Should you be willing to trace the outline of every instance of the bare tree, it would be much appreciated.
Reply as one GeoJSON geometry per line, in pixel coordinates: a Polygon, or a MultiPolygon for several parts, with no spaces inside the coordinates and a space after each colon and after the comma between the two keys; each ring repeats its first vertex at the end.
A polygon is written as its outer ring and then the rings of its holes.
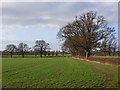
{"type": "Polygon", "coordinates": [[[109,35],[113,32],[115,31],[114,28],[107,27],[107,22],[104,18],[103,16],[97,16],[96,12],[90,11],[91,12],[84,13],[78,18],[72,22],[62,27],[58,33],[58,37],[64,39],[64,40],[68,39],[73,42],[75,43],[79,43],[75,45],[81,48],[85,50],[84,51],[86,52],[86,58],[87,58],[91,55],[91,51],[95,46],[96,48],[97,43],[105,37],[109,35]]]}
{"type": "Polygon", "coordinates": [[[11,59],[14,51],[15,53],[16,48],[17,49],[16,45],[12,44],[10,44],[6,46],[6,49],[9,53],[10,51],[11,59]]]}
{"type": "Polygon", "coordinates": [[[35,44],[34,48],[39,51],[40,57],[42,57],[44,51],[45,52],[47,51],[45,50],[49,48],[49,43],[47,43],[43,40],[37,40],[35,43],[35,44]]]}
{"type": "Polygon", "coordinates": [[[106,37],[102,40],[101,47],[100,48],[102,52],[104,52],[105,57],[107,55],[111,56],[113,52],[113,56],[114,55],[116,51],[116,46],[117,48],[116,43],[117,45],[116,39],[114,34],[109,35],[108,37],[106,37]]]}
{"type": "Polygon", "coordinates": [[[110,57],[112,53],[112,51],[114,56],[116,49],[116,39],[114,34],[113,34],[109,36],[107,41],[108,43],[108,53],[110,57]]]}
{"type": "Polygon", "coordinates": [[[113,41],[112,45],[112,49],[113,57],[115,55],[117,47],[117,42],[115,41],[113,41]]]}
{"type": "Polygon", "coordinates": [[[103,53],[106,57],[107,53],[107,38],[105,37],[102,41],[100,45],[100,51],[103,52],[103,53]]]}
{"type": "Polygon", "coordinates": [[[22,55],[23,59],[24,57],[25,52],[29,49],[27,44],[23,43],[20,43],[18,46],[18,50],[22,55]]]}

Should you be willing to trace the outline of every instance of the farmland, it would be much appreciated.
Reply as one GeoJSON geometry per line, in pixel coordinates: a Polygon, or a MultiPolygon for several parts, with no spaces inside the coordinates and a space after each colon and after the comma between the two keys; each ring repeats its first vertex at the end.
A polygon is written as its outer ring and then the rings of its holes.
{"type": "Polygon", "coordinates": [[[69,2],[69,0],[64,2],[56,2],[58,1],[52,2],[39,2],[31,0],[31,2],[15,2],[19,0],[10,0],[10,2],[3,2],[3,5],[1,5],[2,15],[1,19],[3,23],[1,30],[3,32],[1,36],[0,55],[1,55],[0,60],[0,88],[3,87],[3,89],[23,89],[41,89],[45,88],[50,89],[62,88],[62,90],[65,88],[69,89],[70,88],[89,88],[93,89],[94,88],[98,90],[105,88],[113,88],[118,89],[120,85],[119,78],[120,57],[120,40],[118,34],[118,16],[119,6],[117,2],[106,3],[106,1],[99,4],[98,0],[94,0],[94,2],[69,2]]]}
{"type": "Polygon", "coordinates": [[[76,59],[74,59],[70,57],[51,57],[35,58],[31,58],[27,57],[29,58],[3,58],[2,61],[2,73],[3,75],[2,80],[2,84],[4,88],[82,88],[105,87],[109,87],[109,88],[113,87],[117,87],[118,78],[118,73],[117,66],[113,65],[108,65],[92,62],[84,60],[76,59]]]}

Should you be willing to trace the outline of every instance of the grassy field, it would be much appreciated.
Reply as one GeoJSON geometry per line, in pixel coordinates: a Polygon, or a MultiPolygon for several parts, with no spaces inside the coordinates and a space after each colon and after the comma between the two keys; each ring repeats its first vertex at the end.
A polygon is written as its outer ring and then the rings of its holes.
{"type": "Polygon", "coordinates": [[[3,76],[2,79],[2,84],[4,88],[17,88],[15,87],[24,88],[28,87],[31,88],[82,88],[102,87],[117,87],[117,78],[118,73],[117,66],[100,64],[101,63],[96,63],[83,60],[75,59],[74,59],[70,57],[54,57],[48,58],[42,57],[44,58],[3,58],[2,61],[2,72],[3,76]]]}

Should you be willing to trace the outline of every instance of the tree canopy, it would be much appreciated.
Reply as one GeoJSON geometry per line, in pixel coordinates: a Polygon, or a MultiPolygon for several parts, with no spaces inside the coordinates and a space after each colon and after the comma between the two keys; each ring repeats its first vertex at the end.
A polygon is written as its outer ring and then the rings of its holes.
{"type": "Polygon", "coordinates": [[[15,52],[17,48],[14,44],[10,44],[6,46],[6,49],[9,53],[10,51],[11,57],[12,58],[13,51],[14,52],[15,52]]]}
{"type": "Polygon", "coordinates": [[[86,54],[86,58],[90,56],[91,50],[97,47],[97,46],[103,38],[104,38],[110,35],[115,31],[114,28],[109,27],[107,26],[107,22],[103,16],[97,16],[97,13],[92,11],[88,11],[90,12],[84,13],[77,18],[73,21],[62,27],[58,33],[58,36],[61,40],[61,38],[65,41],[64,44],[65,45],[70,49],[72,50],[70,51],[74,51],[78,52],[80,50],[84,51],[86,54]]]}

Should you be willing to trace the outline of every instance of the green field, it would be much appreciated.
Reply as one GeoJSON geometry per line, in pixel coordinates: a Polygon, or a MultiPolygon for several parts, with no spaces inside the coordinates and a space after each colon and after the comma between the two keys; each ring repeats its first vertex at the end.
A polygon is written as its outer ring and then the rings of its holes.
{"type": "Polygon", "coordinates": [[[101,63],[96,63],[83,60],[75,59],[74,59],[70,57],[50,57],[52,58],[46,57],[42,57],[44,58],[3,58],[2,61],[2,84],[4,88],[18,88],[16,87],[23,88],[65,88],[83,88],[102,87],[117,87],[118,73],[117,66],[100,64],[101,63]]]}

